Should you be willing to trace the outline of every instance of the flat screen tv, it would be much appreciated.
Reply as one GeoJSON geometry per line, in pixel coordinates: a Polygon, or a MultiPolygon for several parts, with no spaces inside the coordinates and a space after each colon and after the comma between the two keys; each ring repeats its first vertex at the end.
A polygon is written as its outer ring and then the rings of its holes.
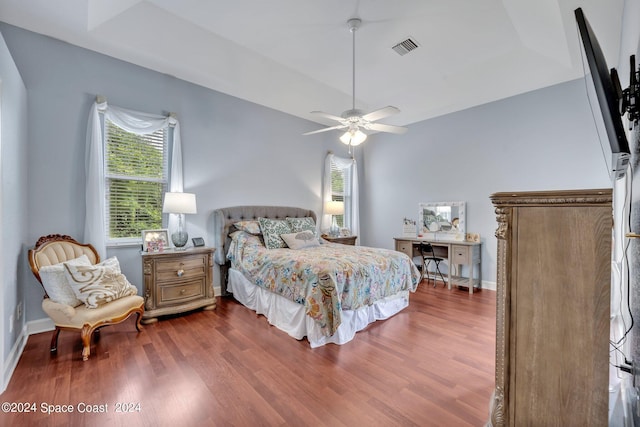
{"type": "Polygon", "coordinates": [[[599,115],[594,111],[594,118],[598,121],[600,116],[603,122],[597,125],[605,128],[611,151],[611,159],[610,170],[613,174],[614,180],[623,177],[630,159],[630,151],[624,127],[622,121],[622,113],[620,109],[620,100],[621,96],[620,85],[615,69],[609,70],[605,58],[595,35],[581,8],[577,8],[574,12],[583,47],[583,52],[588,64],[588,70],[584,71],[592,76],[584,78],[594,84],[587,89],[592,91],[597,99],[597,105],[591,101],[593,110],[598,106],[600,111],[599,115]]]}

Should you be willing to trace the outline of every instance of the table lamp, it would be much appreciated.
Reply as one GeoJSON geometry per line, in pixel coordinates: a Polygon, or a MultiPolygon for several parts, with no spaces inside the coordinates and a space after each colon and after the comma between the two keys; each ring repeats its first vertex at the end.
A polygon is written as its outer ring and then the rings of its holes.
{"type": "Polygon", "coordinates": [[[178,249],[184,249],[188,239],[188,234],[186,231],[184,214],[196,214],[197,212],[195,194],[190,193],[172,192],[167,192],[164,199],[163,210],[164,213],[178,214],[178,226],[176,231],[170,235],[174,246],[178,249]]]}
{"type": "Polygon", "coordinates": [[[328,214],[332,216],[332,224],[330,230],[330,235],[335,237],[339,235],[339,231],[336,219],[336,215],[344,215],[344,201],[328,201],[325,205],[325,214],[328,214]]]}

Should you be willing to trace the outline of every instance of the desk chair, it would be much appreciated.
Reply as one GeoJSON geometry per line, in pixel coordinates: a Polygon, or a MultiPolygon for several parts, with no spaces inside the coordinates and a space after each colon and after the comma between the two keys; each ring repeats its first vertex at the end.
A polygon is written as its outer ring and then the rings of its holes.
{"type": "Polygon", "coordinates": [[[446,287],[446,282],[439,268],[440,263],[444,261],[444,258],[435,256],[433,246],[429,243],[424,242],[420,242],[420,251],[422,259],[422,278],[427,278],[427,284],[429,281],[429,275],[428,268],[432,262],[435,266],[435,270],[433,278],[434,288],[436,285],[436,279],[438,274],[441,278],[446,287]]]}

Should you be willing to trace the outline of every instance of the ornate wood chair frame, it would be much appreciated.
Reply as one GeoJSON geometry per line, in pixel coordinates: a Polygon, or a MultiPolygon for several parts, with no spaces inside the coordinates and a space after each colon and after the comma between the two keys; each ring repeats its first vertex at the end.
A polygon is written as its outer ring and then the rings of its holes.
{"type": "MultiPolygon", "coordinates": [[[[93,333],[99,334],[99,328],[123,322],[133,313],[137,313],[136,330],[142,331],[141,319],[144,312],[144,299],[139,296],[125,297],[131,300],[130,304],[125,305],[122,312],[115,313],[110,310],[106,316],[98,316],[95,320],[83,322],[81,327],[79,321],[77,326],[59,325],[47,310],[49,306],[54,305],[58,306],[55,310],[65,309],[69,306],[50,301],[45,288],[44,292],[43,309],[56,323],[51,342],[50,352],[56,353],[58,337],[61,330],[80,332],[83,345],[82,357],[84,362],[89,359],[91,340],[93,333]]],[[[99,254],[92,245],[80,243],[70,236],[58,234],[53,234],[39,238],[34,248],[28,251],[28,258],[31,269],[37,280],[42,286],[42,281],[39,272],[40,268],[47,265],[52,265],[70,260],[86,254],[92,264],[100,263],[99,254]]],[[[69,323],[73,323],[73,313],[88,310],[100,310],[110,304],[114,304],[117,300],[95,309],[88,309],[84,305],[64,311],[71,314],[69,323]]]]}

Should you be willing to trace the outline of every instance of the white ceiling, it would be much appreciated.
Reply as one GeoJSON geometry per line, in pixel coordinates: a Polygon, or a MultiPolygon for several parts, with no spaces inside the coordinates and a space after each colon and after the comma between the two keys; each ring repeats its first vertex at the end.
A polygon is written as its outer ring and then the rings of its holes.
{"type": "Polygon", "coordinates": [[[326,124],[332,123],[309,114],[313,109],[339,115],[352,105],[352,37],[345,21],[358,16],[363,22],[356,34],[356,107],[366,112],[389,105],[397,106],[402,112],[379,122],[403,125],[581,77],[583,72],[573,9],[582,7],[601,44],[609,66],[616,66],[618,61],[623,0],[224,0],[0,0],[0,20],[21,27],[300,117],[326,124]],[[390,47],[410,36],[420,47],[403,57],[395,53],[390,47]]]}

